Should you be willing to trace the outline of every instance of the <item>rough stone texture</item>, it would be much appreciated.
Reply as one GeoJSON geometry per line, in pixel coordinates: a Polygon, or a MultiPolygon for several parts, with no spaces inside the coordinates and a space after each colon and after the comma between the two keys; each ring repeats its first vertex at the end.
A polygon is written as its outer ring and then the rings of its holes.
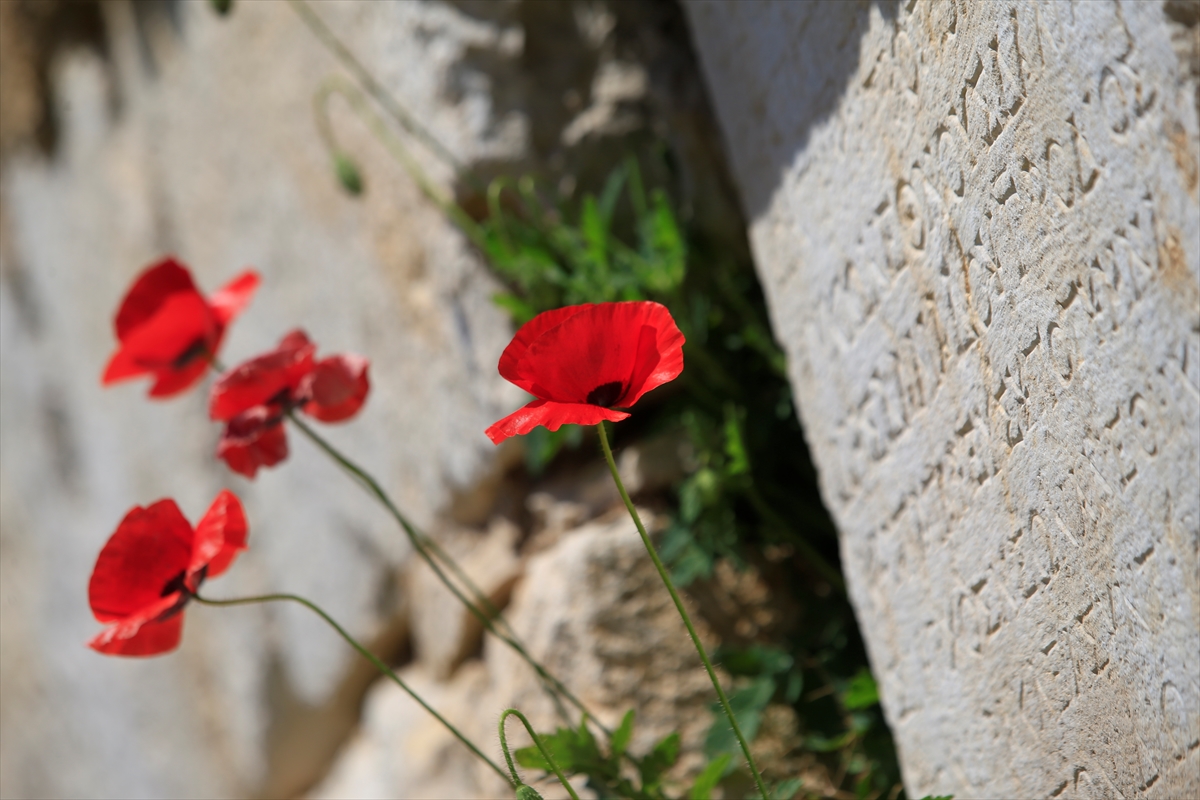
{"type": "MultiPolygon", "coordinates": [[[[376,473],[415,519],[426,525],[455,488],[473,481],[496,452],[481,431],[521,398],[494,371],[511,326],[488,299],[497,287],[457,234],[341,103],[332,103],[339,140],[361,160],[369,191],[354,201],[339,188],[312,121],[311,95],[337,65],[284,3],[237,3],[234,15],[222,20],[205,3],[105,4],[108,58],[88,49],[65,51],[52,66],[60,136],[53,157],[13,153],[4,165],[0,300],[2,547],[0,590],[2,685],[0,796],[214,797],[293,793],[315,778],[354,723],[365,686],[354,653],[302,608],[190,609],[181,652],[144,662],[99,657],[83,645],[100,627],[87,611],[86,586],[95,556],[128,507],[172,495],[194,521],[222,486],[232,487],[247,502],[252,548],[210,592],[217,597],[282,589],[310,595],[358,634],[381,643],[397,640],[393,571],[408,549],[395,525],[309,443],[293,434],[290,460],[248,483],[212,458],[219,428],[207,420],[203,389],[165,403],[147,401],[145,383],[102,390],[98,379],[113,345],[111,315],[134,274],[163,252],[178,252],[209,291],[249,263],[261,270],[265,285],[227,339],[222,356],[230,363],[270,347],[292,326],[304,326],[325,352],[354,351],[372,358],[373,393],[358,419],[324,431],[376,473]]],[[[488,94],[470,85],[447,97],[448,72],[470,47],[496,44],[500,29],[439,4],[322,4],[320,11],[414,112],[464,159],[520,152],[520,130],[490,114],[488,94]]],[[[449,178],[417,148],[436,179],[449,178]]]]}
{"type": "MultiPolygon", "coordinates": [[[[630,707],[638,711],[630,750],[641,754],[674,729],[682,734],[682,754],[676,774],[693,773],[703,765],[702,744],[711,720],[712,689],[684,627],[623,506],[606,516],[563,534],[556,545],[529,558],[505,615],[532,655],[563,680],[601,722],[614,727],[630,707]]],[[[396,685],[382,681],[368,694],[363,726],[350,741],[328,777],[309,795],[316,798],[426,797],[431,798],[497,798],[511,791],[396,685]]],[[[563,724],[532,670],[514,652],[490,638],[484,640],[482,659],[465,662],[447,682],[438,682],[422,661],[401,674],[475,742],[502,764],[494,727],[504,708],[519,707],[539,732],[563,724]]],[[[536,784],[547,799],[568,796],[554,779],[536,784]]],[[[516,719],[510,721],[510,741],[515,748],[529,744],[516,719]]],[[[643,519],[655,519],[643,510],[643,519]]]]}
{"type": "Polygon", "coordinates": [[[689,3],[689,17],[751,223],[752,243],[829,507],[841,529],[843,562],[902,761],[909,796],[950,793],[960,797],[1179,797],[1200,795],[1200,222],[1195,69],[1186,56],[1196,21],[1185,4],[1150,2],[909,2],[900,3],[689,3]]]}

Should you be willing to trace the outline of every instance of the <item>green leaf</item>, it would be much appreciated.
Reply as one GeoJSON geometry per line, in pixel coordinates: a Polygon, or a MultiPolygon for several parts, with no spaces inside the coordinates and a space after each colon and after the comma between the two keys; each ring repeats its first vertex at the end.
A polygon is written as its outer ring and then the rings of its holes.
{"type": "Polygon", "coordinates": [[[725,437],[725,453],[728,460],[726,466],[726,475],[733,476],[748,473],[751,468],[742,433],[741,420],[745,412],[732,403],[726,403],[725,410],[724,433],[725,437]]]}
{"type": "Polygon", "coordinates": [[[732,759],[732,754],[726,753],[714,758],[697,777],[688,795],[689,800],[710,800],[712,791],[723,776],[732,759]]]}
{"type": "Polygon", "coordinates": [[[842,696],[842,704],[848,710],[858,710],[868,708],[878,703],[879,698],[876,684],[868,669],[864,667],[851,679],[842,696]]]}
{"type": "Polygon", "coordinates": [[[725,669],[732,674],[747,676],[774,675],[785,672],[792,668],[794,661],[791,655],[777,648],[756,644],[746,648],[722,648],[718,651],[717,658],[725,669]]]}
{"type": "Polygon", "coordinates": [[[648,791],[659,783],[664,772],[674,765],[678,758],[680,746],[680,736],[679,732],[673,732],[658,742],[651,751],[644,757],[639,765],[644,790],[648,791]]]}
{"type": "Polygon", "coordinates": [[[790,800],[800,789],[803,781],[799,778],[790,778],[780,782],[770,789],[768,793],[772,800],[790,800]]]}
{"type": "Polygon", "coordinates": [[[633,730],[635,712],[632,708],[624,716],[621,722],[613,733],[611,740],[612,753],[614,758],[619,758],[625,751],[630,741],[633,730]]]}
{"type": "MultiPolygon", "coordinates": [[[[762,676],[748,685],[737,690],[729,696],[729,703],[734,716],[743,735],[748,742],[754,739],[761,721],[761,714],[772,698],[776,687],[772,676],[762,676]]],[[[705,752],[711,757],[724,752],[734,753],[740,751],[740,746],[721,705],[719,703],[711,705],[714,721],[706,736],[705,752]]]]}

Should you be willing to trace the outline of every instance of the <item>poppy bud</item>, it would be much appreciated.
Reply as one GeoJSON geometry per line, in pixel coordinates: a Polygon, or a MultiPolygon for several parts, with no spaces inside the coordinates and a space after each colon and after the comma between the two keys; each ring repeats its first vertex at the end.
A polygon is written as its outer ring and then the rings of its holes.
{"type": "Polygon", "coordinates": [[[544,800],[541,796],[533,787],[526,785],[521,785],[516,788],[516,800],[544,800]]]}
{"type": "Polygon", "coordinates": [[[228,15],[232,8],[233,4],[233,0],[210,0],[210,4],[215,12],[219,15],[224,16],[228,15]]]}
{"type": "Polygon", "coordinates": [[[348,156],[342,153],[336,153],[334,159],[335,172],[340,183],[347,192],[355,197],[363,192],[363,183],[360,171],[354,161],[348,156]]]}

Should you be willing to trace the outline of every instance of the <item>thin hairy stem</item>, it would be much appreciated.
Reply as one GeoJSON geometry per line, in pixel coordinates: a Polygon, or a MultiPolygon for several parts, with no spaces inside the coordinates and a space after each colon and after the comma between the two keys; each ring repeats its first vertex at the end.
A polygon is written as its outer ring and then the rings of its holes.
{"type": "Polygon", "coordinates": [[[463,165],[448,149],[397,102],[387,90],[337,37],[305,0],[289,0],[289,4],[309,29],[355,77],[373,99],[408,132],[418,139],[457,173],[463,171],[463,165]]]}
{"type": "MultiPolygon", "coordinates": [[[[290,411],[286,414],[296,427],[349,474],[388,511],[405,532],[417,553],[434,572],[437,577],[483,626],[490,633],[508,645],[529,664],[548,687],[552,698],[558,703],[559,696],[565,699],[609,737],[612,732],[596,720],[578,698],[531,656],[520,641],[514,636],[498,628],[491,614],[486,613],[464,595],[462,591],[447,575],[430,553],[432,549],[448,564],[454,563],[440,547],[430,547],[432,540],[422,534],[397,507],[380,485],[372,476],[336,449],[294,413],[290,411]]],[[[481,603],[486,605],[497,618],[504,620],[499,611],[456,565],[452,568],[481,603]]],[[[559,711],[569,720],[564,708],[559,711]]]]}
{"type": "Polygon", "coordinates": [[[565,777],[543,744],[540,738],[522,712],[514,708],[504,710],[499,720],[498,729],[501,746],[514,783],[518,785],[522,783],[517,773],[507,742],[505,724],[508,716],[516,716],[524,726],[538,749],[560,782],[574,800],[580,800],[575,790],[565,777]]]}
{"type": "Polygon", "coordinates": [[[603,452],[618,491],[632,518],[648,553],[671,597],[682,619],[720,700],[721,704],[750,767],[754,780],[763,800],[770,800],[767,791],[749,748],[733,713],[728,699],[718,680],[711,662],[698,636],[688,613],[666,569],[658,555],[634,506],[621,480],[609,443],[604,423],[600,422],[597,426],[603,452]]]}
{"type": "Polygon", "coordinates": [[[389,678],[439,721],[461,742],[505,780],[508,781],[508,777],[503,770],[477,747],[451,723],[427,703],[388,666],[359,642],[321,608],[307,599],[297,595],[282,593],[275,593],[265,595],[222,600],[210,599],[193,593],[191,597],[201,604],[212,606],[235,606],[280,601],[291,601],[304,606],[318,615],[328,624],[348,643],[372,664],[382,674],[389,678]]]}

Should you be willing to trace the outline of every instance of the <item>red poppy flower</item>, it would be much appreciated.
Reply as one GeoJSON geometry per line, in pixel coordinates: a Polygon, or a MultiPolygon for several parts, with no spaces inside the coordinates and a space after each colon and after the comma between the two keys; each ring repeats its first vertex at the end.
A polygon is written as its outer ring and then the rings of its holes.
{"type": "Polygon", "coordinates": [[[90,641],[88,646],[107,655],[146,656],[168,652],[177,646],[181,636],[184,606],[203,581],[223,573],[246,544],[248,529],[242,505],[232,493],[222,490],[194,530],[171,499],[160,500],[146,508],[135,507],[126,515],[99,555],[88,586],[89,603],[96,620],[111,626],[90,641]]]}
{"type": "Polygon", "coordinates": [[[102,379],[104,385],[146,374],[152,375],[155,381],[149,393],[150,397],[166,397],[185,390],[199,380],[216,354],[227,326],[248,304],[261,279],[254,270],[247,270],[206,299],[197,290],[188,269],[168,256],[150,267],[139,276],[125,297],[115,318],[115,326],[119,347],[109,360],[102,379]]]}
{"type": "Polygon", "coordinates": [[[316,347],[300,329],[286,335],[275,350],[245,362],[222,376],[214,383],[210,396],[210,417],[227,423],[216,453],[234,471],[253,479],[259,467],[274,465],[287,457],[288,447],[282,423],[288,411],[296,408],[323,422],[335,422],[347,419],[357,413],[365,401],[369,388],[367,359],[354,355],[336,355],[317,361],[315,355],[316,347]]]}
{"type": "Polygon", "coordinates": [[[632,407],[645,393],[677,377],[683,369],[683,337],[666,307],[654,302],[640,301],[577,305],[544,312],[521,327],[500,358],[499,371],[503,377],[534,395],[537,399],[489,427],[485,433],[496,444],[514,435],[524,434],[541,425],[554,432],[564,424],[594,425],[603,420],[620,421],[630,414],[615,409],[632,407]]]}

